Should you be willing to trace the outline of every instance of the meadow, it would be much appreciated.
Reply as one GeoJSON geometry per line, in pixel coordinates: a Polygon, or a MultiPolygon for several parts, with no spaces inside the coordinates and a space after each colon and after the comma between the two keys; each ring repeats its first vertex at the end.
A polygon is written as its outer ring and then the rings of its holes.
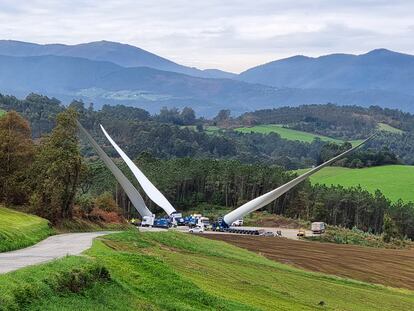
{"type": "MultiPolygon", "coordinates": [[[[410,201],[414,202],[414,166],[402,165],[387,165],[385,166],[373,167],[358,169],[353,169],[341,167],[327,167],[318,172],[310,177],[311,182],[328,185],[341,185],[345,187],[352,187],[360,185],[364,189],[368,190],[369,192],[373,193],[378,189],[388,198],[393,201],[401,199],[406,202],[410,201]]],[[[298,174],[306,170],[297,170],[298,174]]]]}
{"type": "MultiPolygon", "coordinates": [[[[316,137],[323,141],[333,142],[341,144],[345,141],[320,135],[292,129],[282,126],[284,125],[268,124],[264,125],[259,125],[251,127],[245,127],[237,128],[234,130],[243,133],[251,133],[251,132],[264,134],[275,133],[279,134],[283,139],[292,140],[297,140],[303,142],[311,143],[316,137]]],[[[354,145],[355,145],[362,141],[360,140],[349,141],[354,145]]]]}
{"type": "Polygon", "coordinates": [[[32,245],[40,241],[53,234],[53,230],[49,225],[48,221],[36,216],[23,213],[0,206],[0,252],[8,251],[25,247],[32,245]]]}
{"type": "Polygon", "coordinates": [[[414,292],[407,290],[390,288],[301,270],[272,261],[254,253],[222,242],[208,240],[201,237],[174,232],[142,233],[133,230],[112,235],[96,240],[90,250],[86,252],[87,257],[68,257],[45,265],[23,269],[0,277],[0,307],[30,310],[242,310],[410,310],[414,302],[414,292]]]}

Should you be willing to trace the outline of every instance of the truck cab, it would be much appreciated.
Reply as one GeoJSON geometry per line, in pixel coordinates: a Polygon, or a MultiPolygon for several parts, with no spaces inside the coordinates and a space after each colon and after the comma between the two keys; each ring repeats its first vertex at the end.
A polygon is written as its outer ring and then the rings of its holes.
{"type": "Polygon", "coordinates": [[[154,224],[155,219],[155,215],[150,215],[152,216],[143,216],[141,224],[142,227],[152,227],[154,224]]]}
{"type": "Polygon", "coordinates": [[[323,222],[313,222],[311,225],[311,230],[313,233],[314,234],[323,234],[325,232],[326,228],[326,224],[323,222]]]}

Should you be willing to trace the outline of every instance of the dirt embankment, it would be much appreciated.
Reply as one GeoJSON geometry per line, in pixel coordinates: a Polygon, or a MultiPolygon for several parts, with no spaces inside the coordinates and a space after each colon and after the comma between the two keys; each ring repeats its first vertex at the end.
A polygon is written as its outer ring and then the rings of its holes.
{"type": "Polygon", "coordinates": [[[203,237],[217,240],[221,240],[229,243],[261,254],[268,258],[273,260],[309,270],[350,278],[372,283],[382,284],[387,286],[405,288],[414,290],[414,249],[395,250],[393,249],[381,249],[348,245],[344,245],[302,241],[297,241],[281,238],[247,236],[243,236],[227,234],[207,234],[203,237]]]}

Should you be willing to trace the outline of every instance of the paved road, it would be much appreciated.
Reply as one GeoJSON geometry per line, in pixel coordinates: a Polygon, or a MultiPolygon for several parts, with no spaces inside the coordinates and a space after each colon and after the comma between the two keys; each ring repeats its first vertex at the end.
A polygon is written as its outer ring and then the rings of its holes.
{"type": "Polygon", "coordinates": [[[50,237],[33,246],[23,249],[4,253],[0,253],[0,274],[9,272],[28,266],[42,263],[66,256],[67,255],[79,255],[84,251],[91,247],[94,238],[113,232],[93,232],[91,233],[75,233],[63,234],[50,237]]]}

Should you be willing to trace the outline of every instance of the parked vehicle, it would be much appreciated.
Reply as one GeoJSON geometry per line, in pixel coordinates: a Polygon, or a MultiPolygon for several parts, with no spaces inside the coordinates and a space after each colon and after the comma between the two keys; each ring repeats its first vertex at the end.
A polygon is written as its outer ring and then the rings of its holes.
{"type": "Polygon", "coordinates": [[[170,223],[169,219],[163,218],[157,218],[156,220],[155,218],[154,225],[152,226],[159,228],[163,228],[167,229],[171,227],[171,221],[170,223]]]}
{"type": "Polygon", "coordinates": [[[306,235],[306,231],[304,229],[300,229],[297,234],[298,237],[305,237],[306,235]]]}
{"type": "Polygon", "coordinates": [[[311,231],[315,234],[322,234],[324,233],[326,228],[326,224],[323,222],[313,222],[311,225],[311,231]]]}
{"type": "Polygon", "coordinates": [[[189,231],[191,233],[203,233],[204,231],[204,226],[198,226],[197,224],[197,226],[190,228],[189,231]]]}
{"type": "Polygon", "coordinates": [[[154,224],[155,219],[155,215],[151,215],[153,216],[144,216],[142,220],[141,225],[143,227],[152,227],[154,224]]]}
{"type": "Polygon", "coordinates": [[[231,226],[243,226],[244,222],[243,219],[239,219],[235,221],[234,221],[231,226]]]}

